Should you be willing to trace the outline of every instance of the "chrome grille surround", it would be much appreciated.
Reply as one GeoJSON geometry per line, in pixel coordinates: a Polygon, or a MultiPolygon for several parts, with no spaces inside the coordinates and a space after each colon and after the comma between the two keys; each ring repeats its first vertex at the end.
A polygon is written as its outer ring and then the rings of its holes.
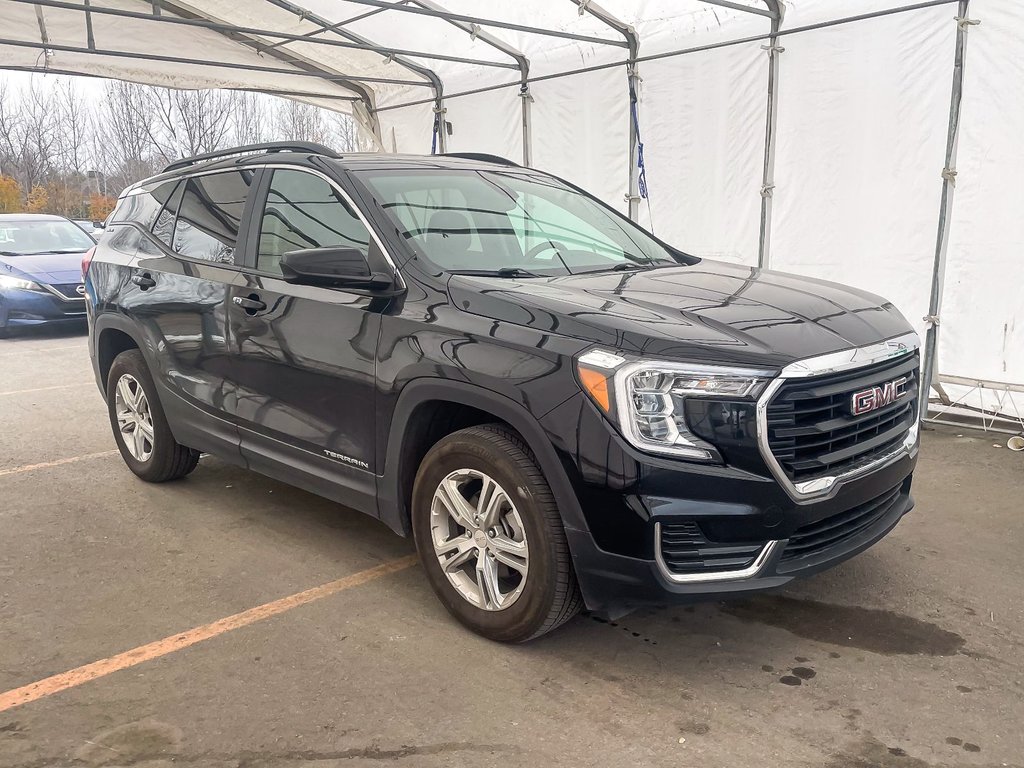
{"type": "MultiPolygon", "coordinates": [[[[912,455],[917,451],[918,423],[915,419],[903,442],[893,451],[839,473],[822,476],[796,483],[786,473],[773,453],[769,444],[768,407],[773,397],[784,384],[792,380],[819,376],[862,368],[912,353],[919,348],[920,342],[916,333],[911,332],[878,343],[818,356],[794,362],[783,368],[778,377],[768,385],[757,401],[756,415],[759,450],[773,475],[792,498],[799,503],[807,503],[834,495],[843,483],[886,466],[908,455],[912,455]]],[[[918,397],[927,397],[925,392],[918,397]]]]}

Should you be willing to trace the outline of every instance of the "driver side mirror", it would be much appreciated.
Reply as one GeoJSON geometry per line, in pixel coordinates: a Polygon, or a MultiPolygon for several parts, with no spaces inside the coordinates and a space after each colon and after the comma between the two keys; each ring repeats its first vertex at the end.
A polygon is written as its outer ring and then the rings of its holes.
{"type": "Polygon", "coordinates": [[[325,287],[342,287],[378,290],[390,287],[392,283],[391,277],[383,273],[372,272],[363,253],[357,249],[335,246],[295,250],[283,253],[280,264],[284,281],[289,283],[325,287]]]}

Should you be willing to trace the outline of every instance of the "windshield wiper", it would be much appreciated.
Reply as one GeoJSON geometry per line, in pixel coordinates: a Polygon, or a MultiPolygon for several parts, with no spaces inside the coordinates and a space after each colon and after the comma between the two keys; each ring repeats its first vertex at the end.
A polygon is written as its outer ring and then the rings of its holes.
{"type": "Polygon", "coordinates": [[[640,270],[645,270],[654,268],[654,263],[651,261],[646,261],[642,262],[622,262],[609,267],[603,267],[596,269],[577,272],[573,274],[589,274],[607,272],[611,271],[616,272],[640,270]]]}
{"type": "Polygon", "coordinates": [[[23,255],[17,252],[4,250],[0,250],[0,256],[10,257],[14,257],[23,255]]]}
{"type": "Polygon", "coordinates": [[[479,269],[449,270],[450,273],[458,275],[477,276],[486,276],[504,278],[531,277],[541,277],[543,276],[517,267],[506,267],[492,270],[479,269]]]}
{"type": "Polygon", "coordinates": [[[17,255],[40,255],[61,254],[84,253],[84,249],[78,248],[60,248],[62,249],[57,249],[22,253],[17,255]]]}

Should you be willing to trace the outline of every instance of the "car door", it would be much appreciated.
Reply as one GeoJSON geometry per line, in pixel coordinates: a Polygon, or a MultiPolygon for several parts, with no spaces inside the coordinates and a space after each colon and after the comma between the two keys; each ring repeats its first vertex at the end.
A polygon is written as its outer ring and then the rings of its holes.
{"type": "Polygon", "coordinates": [[[238,432],[234,425],[236,396],[230,377],[226,329],[229,287],[243,280],[236,260],[244,250],[245,234],[240,226],[256,174],[250,170],[233,170],[194,176],[177,182],[155,221],[148,236],[140,243],[125,304],[146,335],[147,354],[161,393],[161,400],[179,443],[240,461],[238,432]]]}
{"type": "Polygon", "coordinates": [[[319,172],[306,169],[279,167],[264,169],[251,229],[244,284],[232,287],[232,300],[228,309],[232,351],[232,378],[237,388],[237,414],[243,455],[252,468],[368,512],[376,512],[374,480],[375,430],[375,355],[382,312],[390,301],[362,291],[291,284],[282,279],[280,259],[289,250],[340,245],[358,249],[372,264],[383,252],[350,199],[337,184],[319,172]]]}

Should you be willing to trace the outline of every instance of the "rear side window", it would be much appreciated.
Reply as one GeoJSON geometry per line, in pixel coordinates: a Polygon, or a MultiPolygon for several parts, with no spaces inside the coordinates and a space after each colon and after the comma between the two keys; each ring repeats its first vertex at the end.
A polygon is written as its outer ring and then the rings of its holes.
{"type": "Polygon", "coordinates": [[[133,222],[147,229],[152,227],[159,213],[174,191],[177,181],[169,181],[150,189],[125,196],[118,204],[111,218],[111,223],[133,222]]]}
{"type": "Polygon", "coordinates": [[[274,170],[261,222],[257,264],[258,271],[280,274],[280,257],[288,251],[329,246],[339,246],[358,249],[366,258],[369,250],[369,232],[352,209],[330,184],[320,177],[299,170],[274,170]]]}
{"type": "Polygon", "coordinates": [[[155,237],[163,243],[166,247],[171,248],[176,214],[180,201],[184,183],[180,182],[169,182],[167,191],[168,199],[157,217],[152,230],[155,237]]]}
{"type": "Polygon", "coordinates": [[[173,232],[172,249],[184,257],[221,264],[234,264],[236,247],[240,223],[252,179],[251,171],[231,171],[186,179],[173,232]]]}

